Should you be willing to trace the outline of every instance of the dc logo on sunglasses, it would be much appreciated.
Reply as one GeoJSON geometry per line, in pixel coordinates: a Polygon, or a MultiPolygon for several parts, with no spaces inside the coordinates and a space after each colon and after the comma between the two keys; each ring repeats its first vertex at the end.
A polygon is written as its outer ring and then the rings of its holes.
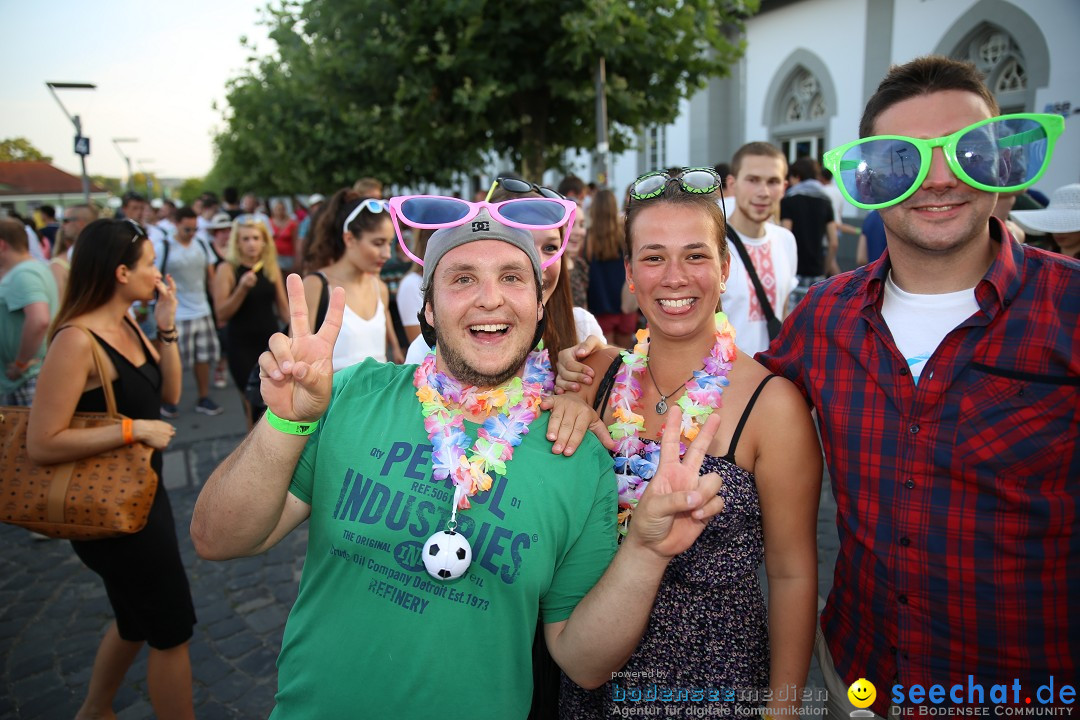
{"type": "Polygon", "coordinates": [[[490,223],[487,221],[473,221],[472,224],[472,232],[486,232],[490,231],[490,223]]]}

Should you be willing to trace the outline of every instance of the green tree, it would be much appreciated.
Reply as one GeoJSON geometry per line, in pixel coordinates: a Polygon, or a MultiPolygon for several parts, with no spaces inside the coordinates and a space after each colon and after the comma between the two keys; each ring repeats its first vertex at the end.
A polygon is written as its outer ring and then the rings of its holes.
{"type": "Polygon", "coordinates": [[[595,71],[599,58],[605,58],[611,150],[616,153],[631,147],[635,130],[648,124],[670,122],[677,116],[679,100],[690,96],[714,76],[723,75],[742,53],[741,22],[758,7],[758,0],[554,0],[526,3],[479,0],[308,0],[304,3],[286,2],[267,13],[277,54],[260,60],[230,85],[225,129],[217,138],[221,173],[245,187],[281,192],[348,183],[366,173],[396,184],[446,183],[498,156],[509,155],[527,177],[538,178],[545,168],[557,165],[566,150],[592,147],[595,142],[595,71]]]}
{"type": "Polygon", "coordinates": [[[123,179],[108,177],[101,175],[91,175],[90,178],[92,182],[105,189],[113,195],[118,196],[122,195],[125,190],[123,179]]]}
{"type": "Polygon", "coordinates": [[[23,137],[0,140],[0,162],[35,161],[52,162],[52,157],[44,155],[40,150],[31,144],[29,140],[23,137]]]}
{"type": "Polygon", "coordinates": [[[174,197],[178,198],[184,205],[191,205],[203,192],[205,187],[203,178],[188,178],[181,183],[174,191],[174,197]]]}

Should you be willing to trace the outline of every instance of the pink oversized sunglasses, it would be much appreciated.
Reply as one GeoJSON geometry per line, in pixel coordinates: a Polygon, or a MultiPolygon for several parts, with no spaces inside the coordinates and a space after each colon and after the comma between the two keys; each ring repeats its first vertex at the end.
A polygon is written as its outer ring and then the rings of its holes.
{"type": "Polygon", "coordinates": [[[554,229],[565,225],[566,230],[558,252],[543,262],[541,267],[545,269],[557,261],[566,249],[578,206],[573,201],[553,198],[519,198],[496,203],[480,202],[468,202],[458,198],[428,195],[395,196],[389,200],[390,213],[400,247],[408,257],[422,266],[423,260],[412,253],[404,242],[399,221],[416,229],[436,229],[454,227],[467,223],[477,216],[482,209],[487,209],[492,218],[507,226],[532,231],[554,229]]]}

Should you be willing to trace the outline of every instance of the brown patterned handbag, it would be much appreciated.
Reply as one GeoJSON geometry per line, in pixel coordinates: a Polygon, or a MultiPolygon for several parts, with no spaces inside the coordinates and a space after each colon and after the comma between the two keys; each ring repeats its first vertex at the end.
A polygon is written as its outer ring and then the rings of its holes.
{"type": "MultiPolygon", "coordinates": [[[[51,537],[76,540],[91,540],[118,536],[139,531],[146,525],[157,488],[158,478],[151,466],[152,448],[138,441],[76,461],[51,465],[39,465],[30,460],[26,448],[26,433],[30,411],[29,407],[0,407],[0,522],[16,525],[51,537]]],[[[112,384],[108,382],[101,350],[96,339],[86,328],[74,324],[91,338],[95,363],[106,399],[108,413],[74,413],[71,428],[85,428],[121,424],[124,417],[117,412],[112,384]]]]}

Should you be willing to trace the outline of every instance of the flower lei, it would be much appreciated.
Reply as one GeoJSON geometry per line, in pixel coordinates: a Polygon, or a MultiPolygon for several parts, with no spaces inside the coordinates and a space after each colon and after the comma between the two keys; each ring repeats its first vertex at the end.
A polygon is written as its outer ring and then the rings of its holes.
{"type": "Polygon", "coordinates": [[[526,361],[524,377],[517,377],[497,388],[481,391],[474,386],[463,387],[459,381],[437,370],[434,350],[430,351],[414,374],[414,385],[421,403],[425,427],[433,447],[434,478],[439,479],[452,478],[460,498],[456,509],[465,510],[470,508],[468,497],[491,488],[492,479],[488,472],[506,474],[506,463],[512,458],[513,448],[520,444],[531,423],[540,413],[539,402],[555,388],[547,349],[532,351],[526,361]],[[464,416],[461,407],[474,414],[487,414],[498,407],[500,413],[487,418],[478,430],[477,437],[470,451],[470,440],[464,429],[464,416]],[[447,407],[447,399],[460,407],[447,407]]]}
{"type": "MultiPolygon", "coordinates": [[[[644,430],[644,418],[640,413],[641,385],[637,377],[648,365],[649,331],[643,328],[636,333],[637,342],[632,351],[622,350],[622,365],[615,377],[609,401],[615,420],[608,428],[616,448],[615,466],[619,497],[619,532],[625,534],[630,516],[657,469],[661,445],[655,441],[638,437],[644,430]]],[[[677,403],[682,410],[681,435],[691,443],[708,417],[720,407],[723,390],[729,383],[727,376],[736,357],[735,332],[724,312],[715,314],[716,329],[714,345],[704,360],[704,369],[695,372],[685,386],[686,391],[677,403]]],[[[686,443],[680,443],[680,456],[686,452],[686,443]]]]}

